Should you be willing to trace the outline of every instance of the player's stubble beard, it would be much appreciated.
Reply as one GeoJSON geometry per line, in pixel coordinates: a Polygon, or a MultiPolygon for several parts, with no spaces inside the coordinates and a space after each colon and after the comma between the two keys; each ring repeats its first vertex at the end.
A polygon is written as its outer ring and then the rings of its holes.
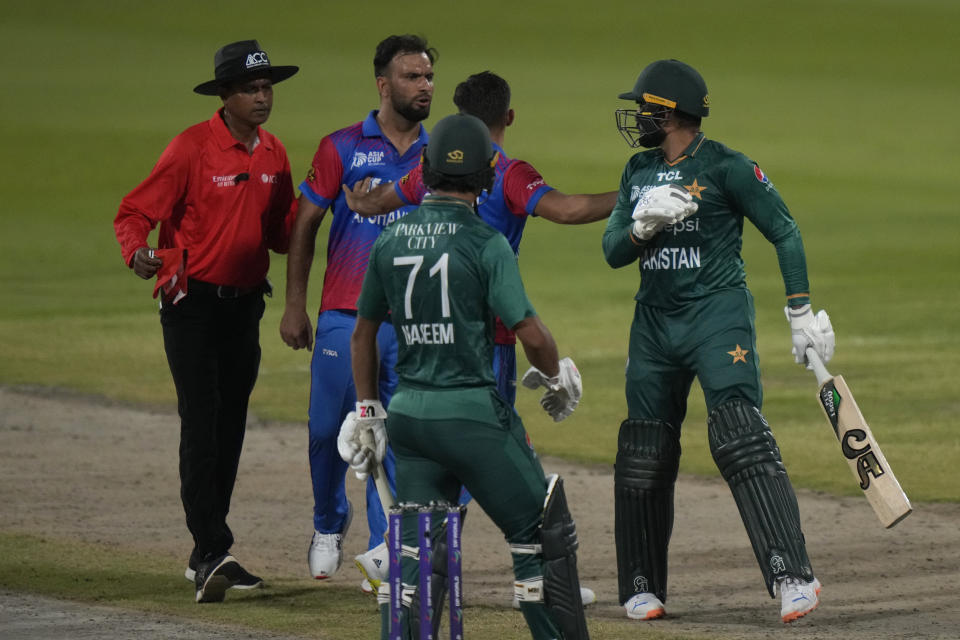
{"type": "Polygon", "coordinates": [[[409,101],[401,103],[392,97],[392,106],[395,111],[411,122],[421,122],[429,117],[432,98],[429,94],[421,93],[409,101]],[[424,106],[417,106],[416,101],[425,97],[429,98],[424,106]]]}
{"type": "Polygon", "coordinates": [[[641,110],[643,110],[645,105],[638,103],[638,108],[636,116],[636,123],[642,134],[636,139],[640,146],[647,148],[652,148],[659,147],[663,142],[666,136],[666,133],[663,128],[663,123],[666,117],[666,111],[660,107],[645,107],[651,110],[655,114],[651,116],[645,115],[641,115],[641,110]]]}
{"type": "Polygon", "coordinates": [[[663,142],[666,136],[664,130],[658,130],[660,131],[649,133],[645,133],[638,138],[638,141],[641,146],[645,148],[655,148],[660,146],[663,142]]]}
{"type": "Polygon", "coordinates": [[[666,134],[661,124],[651,119],[637,117],[637,123],[642,133],[637,139],[638,143],[645,148],[652,148],[659,147],[664,141],[666,134]]]}

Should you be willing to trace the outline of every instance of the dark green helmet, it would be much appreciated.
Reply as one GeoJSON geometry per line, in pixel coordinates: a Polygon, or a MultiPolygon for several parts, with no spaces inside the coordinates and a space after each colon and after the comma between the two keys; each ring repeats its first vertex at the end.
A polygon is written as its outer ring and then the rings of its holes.
{"type": "Polygon", "coordinates": [[[618,98],[630,100],[640,103],[652,103],[680,111],[694,116],[705,117],[709,115],[709,97],[706,84],[701,75],[690,65],[674,59],[655,61],[647,66],[640,74],[632,91],[620,94],[618,98]]]}
{"type": "Polygon", "coordinates": [[[443,118],[433,127],[424,155],[425,166],[434,172],[448,177],[462,177],[490,169],[495,162],[495,154],[488,128],[479,118],[465,114],[455,114],[443,118]]]}

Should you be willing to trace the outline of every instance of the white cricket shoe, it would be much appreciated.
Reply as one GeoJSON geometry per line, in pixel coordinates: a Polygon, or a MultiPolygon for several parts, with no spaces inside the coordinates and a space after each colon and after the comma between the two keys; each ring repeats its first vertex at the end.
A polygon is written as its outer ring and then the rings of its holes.
{"type": "Polygon", "coordinates": [[[813,611],[819,604],[819,594],[821,590],[821,583],[815,577],[810,583],[798,578],[788,576],[777,580],[777,585],[780,589],[782,598],[781,615],[783,623],[789,623],[813,611]]]}
{"type": "Polygon", "coordinates": [[[383,581],[387,580],[389,568],[389,557],[386,542],[383,542],[362,554],[355,556],[355,563],[364,578],[361,588],[364,592],[375,593],[383,581]]]}
{"type": "Polygon", "coordinates": [[[650,593],[640,593],[632,596],[624,605],[628,618],[642,620],[651,620],[663,617],[665,613],[664,605],[656,596],[650,593]]]}
{"type": "Polygon", "coordinates": [[[584,607],[588,606],[595,603],[597,599],[595,592],[590,588],[581,586],[580,589],[582,603],[584,607]]]}
{"type": "Polygon", "coordinates": [[[311,575],[318,580],[326,579],[334,575],[340,567],[342,562],[342,544],[352,520],[352,504],[348,503],[348,513],[341,532],[328,534],[315,531],[308,552],[308,562],[311,575]]]}
{"type": "MultiPolygon", "coordinates": [[[[594,604],[597,600],[595,592],[591,588],[581,586],[580,589],[582,603],[584,607],[594,604]]],[[[517,610],[521,609],[518,595],[515,592],[512,603],[512,607],[517,610]]]]}

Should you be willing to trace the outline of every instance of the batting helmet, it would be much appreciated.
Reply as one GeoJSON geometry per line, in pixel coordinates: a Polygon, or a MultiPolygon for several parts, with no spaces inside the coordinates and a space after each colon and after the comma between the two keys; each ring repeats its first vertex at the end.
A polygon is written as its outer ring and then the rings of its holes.
{"type": "Polygon", "coordinates": [[[674,59],[655,61],[647,66],[640,74],[632,91],[620,94],[618,98],[630,100],[640,103],[651,103],[660,105],[695,116],[704,117],[709,116],[709,98],[705,81],[699,73],[690,65],[674,59]]]}
{"type": "Polygon", "coordinates": [[[495,155],[488,127],[477,117],[462,113],[445,117],[438,121],[431,132],[428,144],[424,153],[425,164],[433,171],[444,176],[453,177],[465,176],[490,169],[495,159],[495,155]]]}
{"type": "Polygon", "coordinates": [[[638,109],[617,109],[615,115],[618,129],[631,147],[658,147],[666,137],[663,125],[674,111],[699,119],[709,114],[709,98],[705,82],[698,72],[690,66],[676,59],[656,61],[648,65],[640,74],[632,91],[620,94],[618,98],[637,101],[638,109]]]}

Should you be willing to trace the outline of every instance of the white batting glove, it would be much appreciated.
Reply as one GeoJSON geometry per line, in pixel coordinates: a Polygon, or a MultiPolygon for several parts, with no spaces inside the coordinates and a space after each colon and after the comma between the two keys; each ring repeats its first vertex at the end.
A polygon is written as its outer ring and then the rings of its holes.
{"type": "Polygon", "coordinates": [[[357,423],[356,412],[351,411],[346,416],[341,426],[337,440],[337,445],[338,451],[342,459],[352,466],[362,463],[366,455],[360,442],[357,423]]]}
{"type": "Polygon", "coordinates": [[[387,440],[385,426],[386,412],[379,400],[365,400],[356,402],[357,439],[360,445],[363,458],[350,465],[359,480],[366,480],[376,466],[381,463],[386,454],[387,440]]]}
{"type": "Polygon", "coordinates": [[[666,226],[680,222],[697,211],[698,205],[694,202],[691,194],[681,186],[672,184],[652,188],[636,203],[632,216],[634,220],[632,232],[635,237],[642,241],[648,240],[666,226]]]}
{"type": "Polygon", "coordinates": [[[827,363],[832,358],[835,348],[835,335],[828,314],[822,309],[814,315],[809,304],[798,307],[785,307],[784,311],[791,328],[792,338],[792,353],[797,364],[806,364],[810,368],[805,352],[808,347],[812,347],[820,357],[823,362],[827,363]]]}
{"type": "Polygon", "coordinates": [[[559,372],[557,376],[549,377],[535,367],[529,368],[521,380],[521,384],[530,389],[536,389],[542,386],[547,388],[539,403],[555,422],[559,422],[570,416],[578,405],[582,394],[582,382],[580,374],[572,360],[568,357],[559,361],[559,372]]]}
{"type": "Polygon", "coordinates": [[[372,473],[377,464],[371,450],[367,448],[361,449],[359,461],[352,464],[350,466],[358,480],[365,482],[372,473]]]}

